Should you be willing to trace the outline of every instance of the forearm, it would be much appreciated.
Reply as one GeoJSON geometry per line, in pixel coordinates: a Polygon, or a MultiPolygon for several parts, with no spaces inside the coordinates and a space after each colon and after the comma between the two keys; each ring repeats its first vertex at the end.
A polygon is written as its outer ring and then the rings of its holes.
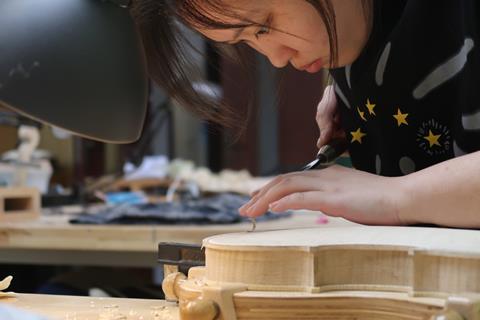
{"type": "Polygon", "coordinates": [[[480,151],[461,157],[449,160],[409,175],[402,178],[403,192],[402,197],[403,201],[399,213],[400,218],[406,223],[430,223],[447,226],[473,228],[480,228],[480,151]]]}

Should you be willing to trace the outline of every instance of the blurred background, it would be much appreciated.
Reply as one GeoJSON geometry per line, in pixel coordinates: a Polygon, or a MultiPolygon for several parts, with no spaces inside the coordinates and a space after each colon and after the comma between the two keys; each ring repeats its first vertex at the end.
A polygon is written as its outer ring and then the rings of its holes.
{"type": "MultiPolygon", "coordinates": [[[[116,145],[96,142],[72,136],[51,127],[38,125],[31,121],[27,124],[39,127],[40,139],[37,149],[44,150],[52,162],[54,169],[51,176],[50,184],[68,188],[88,178],[97,178],[103,175],[121,172],[125,162],[129,161],[138,165],[145,155],[164,155],[171,159],[179,158],[192,161],[199,166],[205,166],[216,172],[226,168],[233,169],[247,169],[252,175],[273,175],[299,168],[315,156],[318,131],[315,121],[316,106],[323,92],[323,78],[321,74],[311,75],[297,71],[290,67],[284,70],[275,70],[267,60],[246,47],[242,48],[248,58],[248,68],[241,67],[218,55],[211,45],[195,34],[187,31],[189,39],[200,52],[191,52],[192,58],[203,73],[204,82],[198,84],[201,90],[214,90],[241,115],[245,114],[248,104],[252,103],[253,112],[245,133],[238,141],[234,141],[232,132],[224,131],[220,128],[200,121],[185,111],[159,88],[151,84],[149,112],[142,136],[138,142],[128,145],[116,145]]],[[[17,148],[19,143],[18,130],[21,121],[6,121],[7,110],[3,109],[3,118],[0,122],[0,154],[17,148]]]]}
{"type": "MultiPolygon", "coordinates": [[[[148,298],[163,298],[160,285],[164,270],[149,266],[155,263],[156,241],[149,250],[151,257],[148,263],[137,262],[125,252],[125,259],[117,261],[79,247],[80,238],[68,241],[68,234],[75,234],[82,223],[115,224],[118,220],[98,222],[74,220],[95,208],[106,215],[117,209],[119,204],[155,204],[172,201],[171,188],[181,190],[173,198],[178,201],[215,194],[234,193],[248,200],[248,193],[275,175],[299,169],[314,158],[319,133],[315,121],[316,108],[324,89],[325,74],[311,75],[289,67],[284,70],[275,70],[266,59],[245,46],[241,49],[248,58],[247,67],[242,67],[219,55],[212,45],[194,33],[185,30],[186,37],[196,49],[190,52],[192,60],[201,71],[203,77],[195,86],[205,93],[214,92],[217,97],[233,107],[239,115],[245,115],[250,103],[252,112],[244,133],[237,139],[233,138],[236,133],[199,120],[187,112],[160,88],[151,83],[147,119],[140,139],[135,143],[124,145],[102,143],[74,136],[62,130],[27,119],[0,106],[0,191],[15,187],[32,187],[40,192],[41,202],[40,217],[12,222],[0,216],[0,234],[4,234],[4,241],[0,239],[0,276],[12,274],[17,278],[12,284],[12,290],[22,292],[87,295],[96,293],[91,289],[96,288],[106,295],[148,298]],[[17,234],[29,234],[31,230],[45,230],[38,234],[54,239],[48,245],[35,238],[35,231],[15,244],[17,234]],[[72,241],[72,250],[61,243],[72,241]],[[42,243],[40,251],[35,251],[38,240],[42,243]],[[52,227],[62,225],[62,233],[52,227]],[[75,258],[82,253],[88,258],[75,258]],[[227,169],[229,175],[220,176],[227,169]]],[[[151,220],[128,222],[122,220],[121,224],[132,224],[135,232],[138,225],[154,223],[171,225],[178,222],[151,220]]],[[[125,229],[112,232],[125,242],[117,244],[121,248],[136,239],[122,233],[125,229]]],[[[202,226],[206,235],[218,233],[218,228],[211,231],[202,226]]],[[[246,222],[236,218],[216,223],[246,222]]],[[[94,238],[92,229],[87,228],[84,235],[94,238]]],[[[100,241],[86,246],[103,247],[100,241]]],[[[185,219],[188,225],[195,225],[195,221],[185,219]]]]}

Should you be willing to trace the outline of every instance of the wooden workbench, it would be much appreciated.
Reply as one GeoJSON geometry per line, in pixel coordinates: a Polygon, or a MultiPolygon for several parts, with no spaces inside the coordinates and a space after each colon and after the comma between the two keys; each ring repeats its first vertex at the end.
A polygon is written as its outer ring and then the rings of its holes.
{"type": "MultiPolygon", "coordinates": [[[[168,303],[163,300],[130,299],[118,298],[101,298],[66,296],[42,295],[28,294],[18,294],[13,298],[0,299],[0,303],[5,303],[29,312],[44,316],[52,320],[91,320],[108,319],[109,313],[116,313],[119,315],[125,315],[124,319],[133,320],[178,320],[178,309],[176,304],[168,303]]],[[[112,317],[111,319],[120,319],[112,317]]]]}
{"type": "MultiPolygon", "coordinates": [[[[200,244],[203,239],[212,235],[250,230],[251,225],[246,223],[215,225],[116,225],[74,225],[67,223],[71,216],[65,215],[42,215],[40,219],[29,221],[1,223],[0,228],[0,263],[45,264],[56,264],[71,265],[148,267],[156,265],[156,253],[159,242],[175,242],[195,244],[200,244]]],[[[318,225],[317,221],[323,214],[305,211],[296,213],[289,218],[257,223],[257,230],[263,230],[309,227],[318,225]]],[[[350,224],[342,219],[329,218],[330,222],[325,227],[350,224]]]]}

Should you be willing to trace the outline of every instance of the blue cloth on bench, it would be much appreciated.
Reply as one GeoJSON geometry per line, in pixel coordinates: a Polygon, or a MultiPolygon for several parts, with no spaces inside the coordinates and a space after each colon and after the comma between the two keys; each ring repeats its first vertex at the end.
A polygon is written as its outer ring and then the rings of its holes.
{"type": "MultiPolygon", "coordinates": [[[[165,203],[151,204],[124,204],[112,207],[108,207],[94,214],[81,214],[70,220],[71,223],[80,224],[228,224],[248,221],[248,219],[239,215],[238,210],[242,205],[249,201],[250,198],[246,196],[228,193],[224,193],[210,197],[165,203]]],[[[257,218],[257,221],[263,221],[281,218],[291,215],[288,212],[279,214],[268,212],[257,218]]]]}

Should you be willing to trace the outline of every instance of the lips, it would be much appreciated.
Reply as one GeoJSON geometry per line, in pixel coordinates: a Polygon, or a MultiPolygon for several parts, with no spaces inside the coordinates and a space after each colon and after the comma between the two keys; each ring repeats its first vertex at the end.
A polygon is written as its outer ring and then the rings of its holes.
{"type": "Polygon", "coordinates": [[[311,63],[306,65],[299,69],[302,71],[306,71],[310,73],[315,73],[321,70],[323,66],[323,62],[322,59],[317,59],[311,63]]]}

